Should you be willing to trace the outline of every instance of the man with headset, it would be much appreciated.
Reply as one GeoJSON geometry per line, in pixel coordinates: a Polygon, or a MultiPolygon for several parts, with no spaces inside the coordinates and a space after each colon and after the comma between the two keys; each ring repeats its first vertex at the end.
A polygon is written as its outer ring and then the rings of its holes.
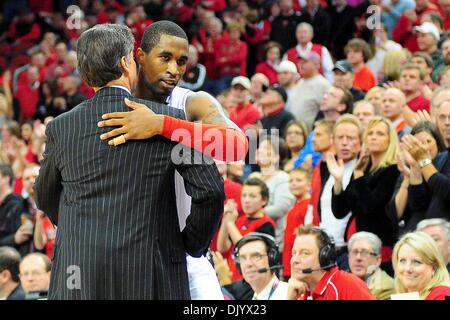
{"type": "Polygon", "coordinates": [[[336,252],[333,239],[327,235],[325,231],[317,227],[307,226],[300,226],[297,231],[297,235],[292,249],[291,268],[291,276],[288,289],[287,299],[292,300],[373,300],[374,298],[365,282],[354,275],[341,270],[337,267],[336,258],[336,252]]]}
{"type": "Polygon", "coordinates": [[[287,283],[279,280],[274,270],[281,268],[280,252],[273,237],[264,233],[254,232],[245,236],[236,243],[233,253],[237,268],[242,275],[244,279],[251,287],[254,292],[252,300],[286,300],[288,287],[287,283]]]}

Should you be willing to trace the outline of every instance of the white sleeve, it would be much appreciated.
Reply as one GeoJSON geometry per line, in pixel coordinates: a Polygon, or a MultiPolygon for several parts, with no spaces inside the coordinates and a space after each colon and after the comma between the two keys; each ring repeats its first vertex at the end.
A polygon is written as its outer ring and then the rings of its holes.
{"type": "Polygon", "coordinates": [[[332,85],[334,82],[334,76],[333,71],[334,65],[330,54],[327,48],[323,46],[322,51],[322,67],[324,76],[332,85]]]}

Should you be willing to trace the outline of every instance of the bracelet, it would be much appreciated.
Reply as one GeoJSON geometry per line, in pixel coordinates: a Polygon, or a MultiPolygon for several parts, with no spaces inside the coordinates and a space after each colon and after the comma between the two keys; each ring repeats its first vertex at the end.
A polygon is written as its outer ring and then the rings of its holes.
{"type": "Polygon", "coordinates": [[[419,163],[420,168],[422,168],[432,163],[433,162],[429,159],[422,159],[424,160],[420,160],[419,163]]]}

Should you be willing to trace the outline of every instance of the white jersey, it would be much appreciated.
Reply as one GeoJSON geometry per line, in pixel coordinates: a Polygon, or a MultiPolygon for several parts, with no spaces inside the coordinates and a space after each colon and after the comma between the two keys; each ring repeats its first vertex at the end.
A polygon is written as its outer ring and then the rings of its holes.
{"type": "MultiPolygon", "coordinates": [[[[194,258],[188,255],[187,256],[187,267],[189,279],[189,283],[191,298],[194,300],[223,300],[223,296],[217,276],[214,269],[205,256],[198,258],[194,258]]],[[[175,191],[180,230],[183,230],[186,224],[186,220],[191,210],[191,197],[187,194],[182,176],[177,172],[175,172],[175,191]]],[[[194,93],[193,91],[176,86],[167,100],[168,105],[175,108],[180,109],[186,112],[185,107],[187,98],[194,93]]]]}
{"type": "MultiPolygon", "coordinates": [[[[186,224],[186,219],[190,213],[191,205],[191,198],[186,192],[183,179],[179,173],[175,171],[175,189],[177,208],[180,227],[180,230],[183,230],[186,224]]],[[[168,105],[174,108],[180,109],[186,112],[185,107],[187,98],[194,93],[193,91],[176,86],[167,100],[168,105]]]]}

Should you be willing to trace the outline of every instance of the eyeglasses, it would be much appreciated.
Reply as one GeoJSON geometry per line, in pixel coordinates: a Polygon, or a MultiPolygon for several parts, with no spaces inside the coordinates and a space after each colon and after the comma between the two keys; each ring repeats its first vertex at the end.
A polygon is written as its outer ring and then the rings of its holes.
{"type": "Polygon", "coordinates": [[[354,249],[352,249],[349,253],[350,256],[357,256],[359,254],[364,258],[368,257],[368,255],[377,256],[377,254],[373,252],[371,252],[365,249],[360,250],[354,249]]]}
{"type": "Polygon", "coordinates": [[[267,254],[254,253],[252,254],[248,257],[244,255],[239,255],[237,258],[239,261],[241,263],[247,260],[249,260],[253,263],[260,261],[264,256],[267,256],[267,254]]]}

